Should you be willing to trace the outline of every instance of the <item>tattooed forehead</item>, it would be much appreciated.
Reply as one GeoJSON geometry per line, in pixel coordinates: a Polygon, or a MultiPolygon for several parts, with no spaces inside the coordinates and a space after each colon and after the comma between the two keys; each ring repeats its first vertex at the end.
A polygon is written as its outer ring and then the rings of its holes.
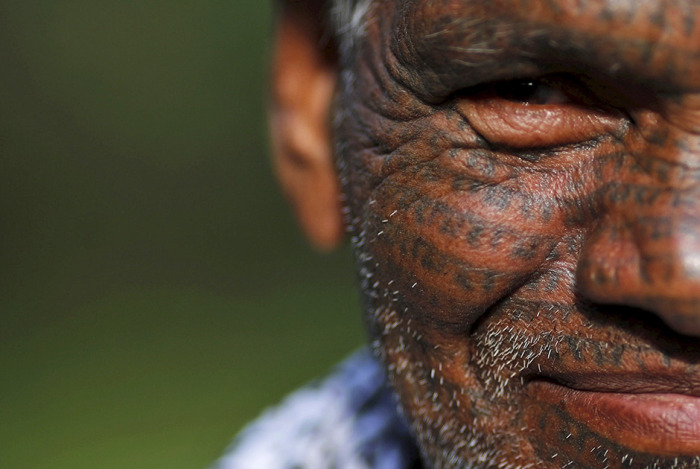
{"type": "Polygon", "coordinates": [[[376,2],[374,7],[382,15],[389,13],[393,20],[387,27],[387,43],[397,60],[394,74],[426,99],[439,99],[454,91],[455,87],[470,86],[486,79],[508,79],[514,77],[563,71],[607,76],[616,80],[630,80],[663,91],[700,90],[700,26],[696,21],[700,14],[700,0],[510,0],[484,1],[446,0],[409,0],[400,2],[376,2]]]}

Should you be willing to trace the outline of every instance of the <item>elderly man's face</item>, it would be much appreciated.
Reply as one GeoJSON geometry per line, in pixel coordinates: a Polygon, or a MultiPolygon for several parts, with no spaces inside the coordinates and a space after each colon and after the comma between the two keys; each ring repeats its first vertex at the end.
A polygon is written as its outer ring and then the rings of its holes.
{"type": "MultiPolygon", "coordinates": [[[[637,467],[700,468],[700,233],[700,0],[386,0],[371,2],[353,52],[344,58],[334,109],[337,157],[370,331],[426,458],[433,467],[572,468],[637,467]]],[[[321,245],[338,236],[333,223],[315,222],[332,218],[332,179],[287,175],[312,173],[323,156],[324,127],[302,124],[321,120],[334,89],[327,83],[336,70],[290,46],[309,28],[299,27],[281,41],[279,62],[293,65],[278,68],[277,147],[291,150],[281,174],[305,225],[321,245]],[[307,113],[292,111],[305,102],[307,113]],[[311,95],[295,101],[300,90],[311,95]],[[323,73],[298,73],[309,68],[323,73]]]]}
{"type": "Polygon", "coordinates": [[[605,467],[700,467],[700,295],[700,0],[513,0],[491,1],[446,0],[376,1],[365,17],[364,32],[350,66],[355,76],[341,83],[336,134],[340,169],[370,329],[427,459],[436,467],[580,468],[605,467]]]}

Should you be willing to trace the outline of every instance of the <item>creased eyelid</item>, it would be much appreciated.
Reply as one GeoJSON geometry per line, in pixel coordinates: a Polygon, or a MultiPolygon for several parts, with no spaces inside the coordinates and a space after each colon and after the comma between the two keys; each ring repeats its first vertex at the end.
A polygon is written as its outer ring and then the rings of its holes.
{"type": "Polygon", "coordinates": [[[574,103],[560,104],[552,104],[532,106],[493,96],[483,95],[459,100],[456,105],[456,109],[482,137],[495,146],[524,149],[531,148],[548,148],[588,141],[612,132],[619,126],[621,116],[591,107],[574,103]]]}

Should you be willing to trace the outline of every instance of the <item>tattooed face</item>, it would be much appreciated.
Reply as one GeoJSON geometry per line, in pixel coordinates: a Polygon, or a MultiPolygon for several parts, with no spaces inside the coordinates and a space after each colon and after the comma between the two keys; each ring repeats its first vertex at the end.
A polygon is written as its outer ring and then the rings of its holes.
{"type": "Polygon", "coordinates": [[[700,244],[700,0],[390,0],[372,2],[366,16],[339,93],[334,137],[369,328],[430,467],[569,468],[675,467],[700,469],[700,244]]]}

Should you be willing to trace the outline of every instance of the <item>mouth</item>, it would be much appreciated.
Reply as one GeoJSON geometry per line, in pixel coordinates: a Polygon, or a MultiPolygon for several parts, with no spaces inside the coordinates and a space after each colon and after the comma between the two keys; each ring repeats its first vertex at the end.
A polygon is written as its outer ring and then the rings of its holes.
{"type": "Polygon", "coordinates": [[[604,374],[586,373],[560,373],[534,378],[527,385],[529,396],[543,404],[557,408],[601,436],[628,448],[659,455],[676,456],[681,455],[696,456],[700,454],[700,376],[693,379],[673,379],[669,376],[637,373],[604,374]]]}

